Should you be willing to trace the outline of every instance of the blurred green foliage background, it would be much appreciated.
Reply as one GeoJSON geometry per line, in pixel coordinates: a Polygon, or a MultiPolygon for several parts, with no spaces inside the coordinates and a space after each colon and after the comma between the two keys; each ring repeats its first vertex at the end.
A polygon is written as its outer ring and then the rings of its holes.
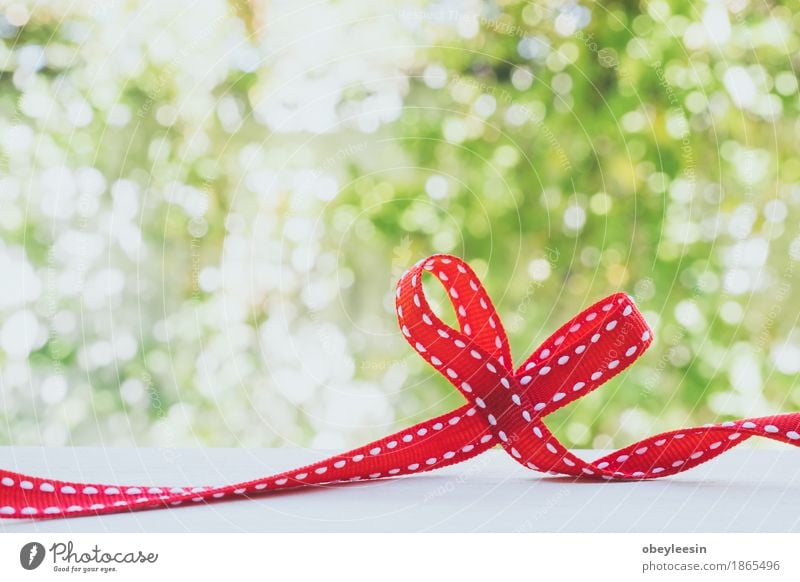
{"type": "Polygon", "coordinates": [[[405,268],[431,252],[452,252],[470,261],[484,280],[506,324],[518,362],[570,315],[619,288],[632,294],[656,331],[656,345],[627,373],[549,419],[556,434],[574,447],[611,447],[667,428],[800,408],[797,262],[800,258],[800,161],[795,155],[800,129],[797,74],[800,17],[790,6],[757,0],[678,2],[477,1],[418,3],[403,2],[175,1],[154,2],[2,2],[0,66],[0,443],[345,447],[438,413],[460,402],[460,397],[403,342],[393,315],[393,285],[405,268]]]}

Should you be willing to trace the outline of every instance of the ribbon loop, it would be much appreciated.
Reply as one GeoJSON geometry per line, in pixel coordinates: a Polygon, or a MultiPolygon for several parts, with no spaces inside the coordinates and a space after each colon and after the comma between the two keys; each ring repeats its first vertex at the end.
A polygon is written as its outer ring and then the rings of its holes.
{"type": "Polygon", "coordinates": [[[469,347],[496,361],[510,372],[511,360],[507,336],[488,295],[471,268],[461,260],[444,255],[435,255],[418,263],[406,272],[399,281],[396,301],[398,321],[407,340],[414,338],[412,345],[425,359],[453,355],[452,345],[461,350],[469,347]],[[424,272],[431,272],[447,291],[447,296],[455,311],[459,326],[458,331],[443,322],[432,310],[425,295],[422,280],[424,272]]]}
{"type": "Polygon", "coordinates": [[[545,416],[594,390],[632,364],[649,346],[652,340],[651,330],[630,297],[623,293],[617,293],[593,305],[565,324],[548,339],[516,372],[522,383],[530,381],[533,386],[531,397],[535,401],[534,408],[538,416],[545,416]]]}
{"type": "Polygon", "coordinates": [[[401,332],[413,348],[466,397],[468,403],[450,412],[346,452],[294,469],[251,481],[214,487],[129,486],[68,482],[0,470],[0,517],[19,518],[65,517],[174,506],[281,491],[288,488],[411,475],[468,460],[499,443],[516,462],[536,471],[609,480],[649,479],[682,472],[708,460],[756,435],[800,446],[800,414],[794,413],[734,421],[657,434],[589,463],[572,454],[548,429],[543,418],[561,407],[585,395],[624,370],[647,349],[652,340],[651,331],[630,297],[619,292],[589,307],[563,325],[514,371],[506,333],[486,292],[471,268],[463,260],[447,255],[434,255],[414,265],[397,283],[396,306],[401,332]],[[453,329],[436,316],[425,297],[421,277],[429,271],[442,283],[456,312],[459,330],[453,329]]]}

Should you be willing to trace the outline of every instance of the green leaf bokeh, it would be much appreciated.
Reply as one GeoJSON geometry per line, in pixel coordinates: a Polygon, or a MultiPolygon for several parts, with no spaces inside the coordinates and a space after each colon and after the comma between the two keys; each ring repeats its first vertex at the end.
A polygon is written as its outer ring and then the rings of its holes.
{"type": "Polygon", "coordinates": [[[550,419],[555,434],[574,447],[606,448],[673,427],[800,408],[797,262],[800,258],[800,179],[797,63],[800,17],[787,7],[764,2],[491,2],[412,4],[403,1],[302,3],[197,2],[53,4],[7,3],[0,27],[0,266],[5,290],[0,292],[0,442],[21,444],[96,444],[344,447],[443,411],[461,399],[405,345],[393,319],[393,284],[405,268],[431,252],[458,253],[474,265],[496,301],[519,361],[571,314],[620,288],[632,294],[656,331],[656,344],[632,369],[550,419]]]}

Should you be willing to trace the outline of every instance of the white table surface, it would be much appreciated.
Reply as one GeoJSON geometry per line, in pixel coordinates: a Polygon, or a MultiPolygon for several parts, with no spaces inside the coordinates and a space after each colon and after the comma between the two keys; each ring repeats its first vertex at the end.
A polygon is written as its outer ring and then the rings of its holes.
{"type": "MultiPolygon", "coordinates": [[[[684,474],[648,482],[588,482],[543,475],[525,470],[500,450],[493,450],[469,461],[434,472],[409,477],[269,494],[242,500],[151,511],[42,521],[0,519],[0,532],[474,532],[785,532],[800,531],[800,449],[735,450],[684,474]]],[[[325,452],[294,449],[193,449],[0,447],[0,467],[60,479],[148,485],[211,485],[256,478],[327,456],[325,452]]],[[[600,451],[578,451],[585,458],[598,457],[600,451]]]]}

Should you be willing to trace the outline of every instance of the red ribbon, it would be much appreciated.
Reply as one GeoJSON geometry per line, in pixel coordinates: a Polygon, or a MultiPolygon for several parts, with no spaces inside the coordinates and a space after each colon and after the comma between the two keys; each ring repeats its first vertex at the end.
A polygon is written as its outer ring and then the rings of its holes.
{"type": "Polygon", "coordinates": [[[242,497],[305,486],[412,475],[465,461],[499,444],[515,461],[532,470],[592,479],[636,480],[660,477],[685,471],[711,459],[756,435],[796,445],[800,444],[800,413],[790,413],[678,430],[655,435],[589,463],[574,455],[554,437],[542,420],[546,416],[595,389],[630,365],[651,343],[651,330],[629,296],[619,292],[586,309],[556,331],[518,368],[513,370],[507,337],[489,297],[471,268],[457,257],[436,254],[414,265],[398,282],[396,298],[397,314],[402,333],[415,350],[464,395],[468,402],[460,408],[342,454],[303,467],[251,481],[217,487],[163,487],[66,482],[0,470],[0,518],[61,517],[109,513],[242,497]],[[430,272],[443,284],[456,311],[459,330],[449,327],[434,314],[425,297],[421,280],[425,272],[430,272]]]}

